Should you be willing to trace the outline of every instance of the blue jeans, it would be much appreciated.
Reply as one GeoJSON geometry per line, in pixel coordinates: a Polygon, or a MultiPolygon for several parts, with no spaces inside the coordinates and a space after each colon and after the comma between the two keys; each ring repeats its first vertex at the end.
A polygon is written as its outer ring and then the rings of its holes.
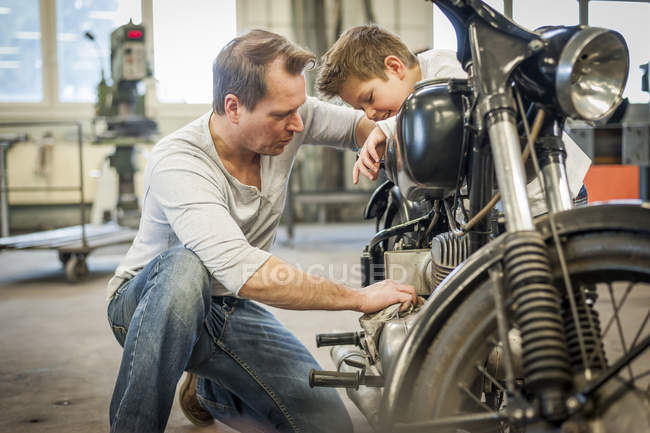
{"type": "Polygon", "coordinates": [[[199,402],[214,418],[243,432],[352,432],[352,425],[344,405],[334,389],[308,387],[308,373],[311,368],[321,369],[309,352],[271,313],[252,301],[230,297],[211,297],[211,277],[197,256],[189,250],[178,248],[167,251],[155,258],[133,278],[120,287],[108,305],[109,322],[116,338],[124,348],[123,355],[110,407],[111,432],[147,433],[164,431],[171,409],[177,383],[185,369],[200,376],[197,387],[199,402]]]}

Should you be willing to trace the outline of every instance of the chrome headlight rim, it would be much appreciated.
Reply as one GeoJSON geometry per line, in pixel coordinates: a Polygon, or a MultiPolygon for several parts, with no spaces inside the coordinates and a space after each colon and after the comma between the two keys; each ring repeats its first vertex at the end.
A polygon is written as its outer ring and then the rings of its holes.
{"type": "Polygon", "coordinates": [[[623,100],[622,95],[627,81],[629,69],[629,52],[624,39],[619,33],[609,29],[594,27],[587,27],[579,30],[572,36],[563,49],[559,58],[557,71],[555,79],[556,95],[561,108],[568,116],[588,121],[596,121],[601,120],[611,115],[623,100]],[[618,94],[612,98],[611,103],[607,109],[595,115],[588,114],[588,110],[582,110],[575,104],[571,80],[576,66],[580,57],[584,53],[583,49],[597,39],[605,35],[617,38],[625,50],[625,64],[624,75],[618,87],[618,94]]]}

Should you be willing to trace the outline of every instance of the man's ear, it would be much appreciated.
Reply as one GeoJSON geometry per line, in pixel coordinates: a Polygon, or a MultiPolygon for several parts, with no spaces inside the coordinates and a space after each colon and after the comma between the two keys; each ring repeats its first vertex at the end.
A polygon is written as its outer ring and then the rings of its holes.
{"type": "Polygon", "coordinates": [[[388,71],[397,75],[399,79],[403,79],[406,75],[407,69],[403,62],[397,57],[393,55],[385,56],[384,63],[385,67],[388,71]]]}
{"type": "Polygon", "coordinates": [[[230,121],[235,124],[239,124],[239,119],[241,106],[240,102],[237,96],[233,94],[227,94],[224,99],[224,106],[225,114],[230,121]]]}

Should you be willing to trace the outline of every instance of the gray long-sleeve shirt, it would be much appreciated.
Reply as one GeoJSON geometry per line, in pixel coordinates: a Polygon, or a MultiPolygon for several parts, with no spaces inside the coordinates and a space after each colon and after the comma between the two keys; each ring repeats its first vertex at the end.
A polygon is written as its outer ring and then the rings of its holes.
{"type": "Polygon", "coordinates": [[[276,156],[262,155],[260,161],[261,191],[253,186],[242,184],[225,169],[213,144],[208,125],[210,112],[158,142],[153,149],[145,169],[142,214],[138,232],[130,248],[107,286],[109,299],[123,282],[133,277],[156,256],[174,247],[182,246],[196,253],[213,277],[213,295],[237,294],[252,274],[268,260],[271,247],[284,205],[289,176],[298,148],[303,144],[317,144],[351,148],[356,147],[354,131],[364,113],[322,102],[314,98],[309,98],[298,110],[304,124],[304,130],[295,136],[282,154],[276,156]]]}

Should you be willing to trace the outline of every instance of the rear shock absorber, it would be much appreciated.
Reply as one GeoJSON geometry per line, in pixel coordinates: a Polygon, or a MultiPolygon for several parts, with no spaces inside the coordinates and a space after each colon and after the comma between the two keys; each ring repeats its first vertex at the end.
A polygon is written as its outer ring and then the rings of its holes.
{"type": "Polygon", "coordinates": [[[558,291],[551,283],[551,272],[546,247],[539,232],[518,232],[507,236],[504,260],[504,268],[508,286],[511,291],[514,301],[515,320],[520,329],[522,341],[522,354],[524,369],[526,390],[539,397],[541,415],[551,421],[561,421],[566,417],[565,394],[572,384],[572,378],[565,335],[564,325],[560,308],[560,296],[558,291]]]}
{"type": "Polygon", "coordinates": [[[569,303],[568,295],[564,298],[562,306],[562,312],[569,354],[570,363],[574,373],[580,373],[587,368],[594,370],[606,369],[607,365],[607,359],[602,345],[601,330],[601,326],[598,312],[595,310],[594,305],[597,299],[597,294],[595,286],[591,285],[583,287],[574,287],[578,317],[578,321],[584,343],[587,360],[587,366],[583,361],[580,349],[578,335],[569,303]]]}

